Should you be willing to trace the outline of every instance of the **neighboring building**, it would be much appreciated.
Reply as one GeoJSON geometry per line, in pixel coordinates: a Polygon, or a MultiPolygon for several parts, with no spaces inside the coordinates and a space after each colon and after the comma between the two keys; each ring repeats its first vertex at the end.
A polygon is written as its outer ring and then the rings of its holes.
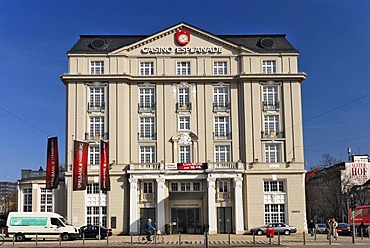
{"type": "Polygon", "coordinates": [[[2,214],[6,214],[10,211],[16,209],[15,199],[16,199],[17,192],[17,188],[16,183],[12,182],[0,182],[0,215],[2,214]]]}
{"type": "Polygon", "coordinates": [[[368,187],[370,176],[370,165],[368,155],[351,155],[351,162],[344,162],[328,167],[320,169],[316,169],[307,173],[306,180],[307,215],[309,219],[313,219],[317,222],[325,222],[326,219],[334,217],[344,222],[347,222],[347,213],[350,206],[349,200],[351,195],[355,197],[358,205],[370,205],[370,196],[368,187]]]}
{"type": "Polygon", "coordinates": [[[284,222],[297,226],[301,232],[305,229],[305,202],[301,91],[301,84],[307,74],[298,71],[298,52],[283,35],[215,35],[185,23],[181,23],[151,35],[83,35],[68,53],[68,72],[60,76],[66,87],[67,98],[66,159],[68,167],[66,175],[68,202],[68,217],[72,224],[79,226],[92,223],[100,223],[114,229],[114,233],[137,233],[143,229],[146,218],[151,217],[162,231],[166,223],[172,223],[174,232],[199,233],[203,224],[209,224],[209,233],[243,233],[251,228],[270,222],[284,222]],[[71,191],[73,139],[89,143],[88,187],[86,191],[71,191]],[[109,151],[111,190],[105,194],[99,194],[98,176],[99,170],[99,138],[109,142],[109,151]]]}
{"type": "Polygon", "coordinates": [[[60,180],[58,188],[53,190],[45,188],[46,184],[46,172],[40,166],[40,169],[36,171],[28,170],[21,170],[21,179],[17,181],[18,187],[18,199],[17,201],[18,211],[23,212],[55,212],[60,214],[64,216],[67,214],[66,209],[66,190],[64,184],[64,176],[62,171],[60,174],[60,180]]]}

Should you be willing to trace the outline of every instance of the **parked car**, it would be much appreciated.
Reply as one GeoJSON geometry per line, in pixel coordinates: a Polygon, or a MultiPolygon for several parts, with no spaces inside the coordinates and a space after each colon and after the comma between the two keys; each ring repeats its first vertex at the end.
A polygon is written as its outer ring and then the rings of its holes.
{"type": "MultiPolygon", "coordinates": [[[[85,239],[86,238],[92,238],[99,239],[99,226],[97,225],[85,225],[87,226],[82,226],[80,229],[80,237],[82,238],[84,234],[85,239]]],[[[103,239],[107,237],[107,235],[110,236],[112,236],[112,230],[110,229],[105,228],[101,226],[100,227],[100,239],[103,239]]]]}
{"type": "Polygon", "coordinates": [[[338,223],[337,231],[338,235],[351,235],[351,228],[349,224],[345,223],[338,223]]]}
{"type": "Polygon", "coordinates": [[[287,225],[288,224],[280,223],[271,223],[263,226],[250,229],[250,232],[255,234],[260,235],[266,234],[267,228],[273,228],[275,234],[279,233],[281,234],[290,235],[290,233],[294,233],[298,231],[297,230],[296,227],[287,225]]]}
{"type": "Polygon", "coordinates": [[[320,234],[327,234],[328,232],[327,228],[325,223],[318,223],[317,226],[317,233],[320,234]]]}

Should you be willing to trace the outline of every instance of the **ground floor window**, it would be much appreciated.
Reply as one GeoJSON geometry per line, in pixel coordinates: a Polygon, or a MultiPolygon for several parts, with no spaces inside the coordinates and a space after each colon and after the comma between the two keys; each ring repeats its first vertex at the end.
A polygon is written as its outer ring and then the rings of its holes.
{"type": "Polygon", "coordinates": [[[265,204],[265,224],[272,223],[281,222],[285,223],[285,204],[265,204]]]}
{"type": "MultiPolygon", "coordinates": [[[[99,216],[100,218],[99,210],[99,206],[89,206],[91,207],[87,207],[87,225],[99,225],[99,216]]],[[[105,227],[107,227],[107,210],[106,206],[102,206],[101,209],[101,221],[102,219],[101,225],[105,227]]]]}
{"type": "Polygon", "coordinates": [[[43,212],[53,212],[53,202],[52,197],[53,199],[52,190],[52,189],[41,188],[41,192],[40,207],[40,211],[43,212]]]}

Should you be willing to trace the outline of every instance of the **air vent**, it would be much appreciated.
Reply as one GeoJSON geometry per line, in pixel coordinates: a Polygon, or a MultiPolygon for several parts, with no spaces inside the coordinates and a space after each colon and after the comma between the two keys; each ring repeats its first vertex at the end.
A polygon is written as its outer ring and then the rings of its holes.
{"type": "Polygon", "coordinates": [[[108,45],[106,40],[102,38],[96,38],[92,40],[90,44],[91,44],[91,46],[95,49],[105,49],[107,46],[108,45]]]}
{"type": "Polygon", "coordinates": [[[262,39],[261,39],[260,43],[262,47],[267,48],[274,48],[276,45],[275,40],[273,38],[267,37],[262,39]]]}

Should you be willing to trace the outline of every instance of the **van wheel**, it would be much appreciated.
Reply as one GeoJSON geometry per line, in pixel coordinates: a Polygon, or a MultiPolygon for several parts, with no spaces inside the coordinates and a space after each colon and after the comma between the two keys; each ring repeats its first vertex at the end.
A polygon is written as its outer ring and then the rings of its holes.
{"type": "Polygon", "coordinates": [[[71,238],[70,234],[66,233],[64,233],[61,235],[61,239],[64,241],[72,240],[71,239],[71,238]]]}
{"type": "Polygon", "coordinates": [[[21,242],[25,240],[25,238],[23,234],[16,234],[15,239],[17,242],[21,242]]]}

